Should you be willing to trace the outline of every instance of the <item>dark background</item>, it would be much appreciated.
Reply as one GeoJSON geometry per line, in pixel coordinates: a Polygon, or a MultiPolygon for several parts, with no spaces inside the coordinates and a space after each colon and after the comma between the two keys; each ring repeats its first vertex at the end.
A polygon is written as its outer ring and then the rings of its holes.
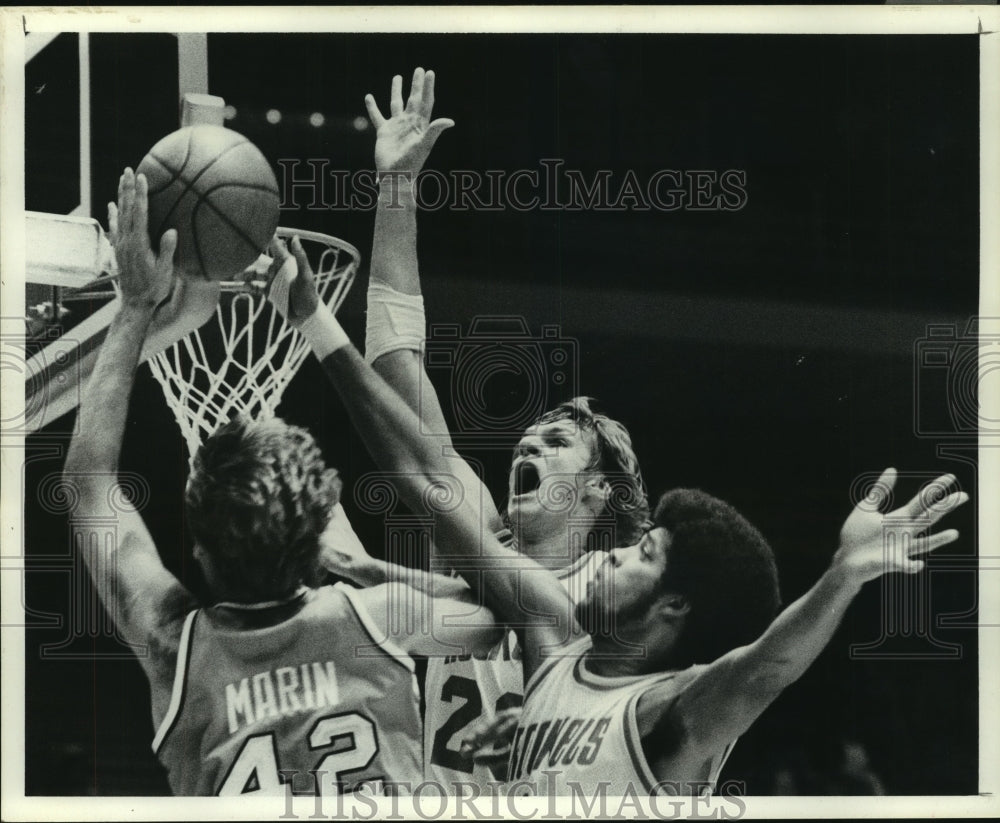
{"type": "MultiPolygon", "coordinates": [[[[539,169],[540,158],[558,158],[587,175],[609,168],[616,185],[630,168],[642,182],[659,169],[745,170],[748,198],[735,212],[436,211],[420,214],[420,258],[429,321],[469,324],[476,315],[520,314],[533,332],[555,323],[578,351],[575,387],[629,427],[652,494],[677,485],[699,486],[732,502],[762,529],[776,549],[786,603],[803,593],[827,566],[857,477],[895,464],[903,473],[898,499],[908,498],[924,480],[948,470],[975,496],[975,442],[954,429],[947,411],[948,380],[970,347],[961,335],[978,302],[978,45],[974,36],[529,36],[211,35],[209,89],[237,109],[228,125],[250,137],[270,159],[330,158],[332,169],[372,168],[373,131],[355,127],[369,90],[387,112],[390,77],[421,65],[438,72],[436,113],[459,123],[441,138],[427,166],[443,171],[539,169]],[[929,323],[957,324],[946,366],[922,367],[917,346],[929,323]],[[326,116],[320,129],[307,124],[314,110],[326,116]],[[284,115],[277,126],[263,117],[273,107],[284,115]]],[[[956,618],[924,635],[908,626],[881,645],[882,659],[850,660],[849,645],[877,641],[886,612],[899,616],[899,604],[874,583],[862,592],[827,651],[739,743],[722,778],[746,781],[750,793],[774,793],[784,768],[802,794],[852,790],[837,774],[844,741],[859,741],[890,794],[976,793],[977,781],[976,585],[968,561],[976,552],[974,504],[949,519],[964,535],[932,563],[920,608],[956,618]]],[[[27,440],[25,477],[28,622],[26,649],[26,791],[30,794],[165,794],[167,785],[151,753],[148,691],[137,662],[101,632],[71,636],[71,587],[66,519],[41,507],[38,490],[63,460],[72,414],[27,440]],[[71,637],[55,658],[41,652],[71,637]],[[41,625],[49,614],[64,626],[41,625]]],[[[95,35],[91,39],[93,213],[102,217],[121,171],[178,124],[176,39],[168,35],[95,35]]],[[[27,208],[64,213],[74,206],[76,36],[63,34],[27,67],[27,208]]],[[[144,513],[167,565],[197,592],[201,590],[181,512],[187,453],[155,382],[140,369],[121,468],[145,475],[153,491],[144,513]]],[[[374,468],[312,358],[289,388],[279,412],[312,430],[349,485],[374,468]]],[[[281,224],[333,233],[359,246],[366,261],[340,316],[360,345],[373,213],[297,209],[282,213],[281,224]]],[[[498,408],[516,410],[523,397],[517,375],[487,383],[486,398],[498,408]]],[[[503,495],[509,451],[476,450],[492,490],[503,495]]],[[[358,512],[348,492],[344,504],[373,554],[381,551],[383,521],[358,512]]],[[[453,394],[448,374],[435,374],[447,406],[453,394]]],[[[564,389],[552,388],[547,405],[565,399],[564,389]]],[[[89,309],[77,303],[72,323],[89,309]]]]}

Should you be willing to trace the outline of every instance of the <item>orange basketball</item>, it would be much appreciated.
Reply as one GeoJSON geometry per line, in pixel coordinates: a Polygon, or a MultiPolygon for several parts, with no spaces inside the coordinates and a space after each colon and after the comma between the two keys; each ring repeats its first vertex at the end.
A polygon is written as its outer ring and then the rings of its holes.
{"type": "Polygon", "coordinates": [[[218,126],[199,125],[180,129],[157,142],[139,164],[137,171],[147,177],[149,188],[149,234],[154,245],[170,227],[178,231],[178,244],[174,264],[188,274],[206,279],[221,280],[233,278],[254,262],[266,248],[277,227],[280,201],[276,178],[265,157],[248,139],[230,129],[218,126]]]}

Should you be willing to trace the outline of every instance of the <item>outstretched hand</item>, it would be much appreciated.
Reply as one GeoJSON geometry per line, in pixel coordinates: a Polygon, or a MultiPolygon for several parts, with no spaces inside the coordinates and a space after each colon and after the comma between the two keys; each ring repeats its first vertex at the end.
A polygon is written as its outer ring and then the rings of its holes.
{"type": "Polygon", "coordinates": [[[435,75],[433,71],[425,71],[418,67],[414,72],[408,98],[404,106],[402,98],[402,76],[396,75],[392,79],[389,120],[383,117],[372,94],[366,95],[365,101],[369,117],[376,130],[375,162],[377,173],[400,172],[415,175],[421,170],[426,159],[441,133],[454,125],[454,121],[446,117],[430,121],[433,108],[435,75]]]}
{"type": "Polygon", "coordinates": [[[861,583],[891,572],[916,573],[923,570],[925,561],[919,557],[958,539],[958,530],[951,529],[932,535],[923,534],[936,522],[969,499],[965,492],[947,492],[955,482],[955,476],[945,475],[928,484],[905,505],[887,514],[880,513],[880,509],[889,497],[897,478],[897,470],[890,468],[885,470],[866,498],[855,507],[841,529],[839,547],[833,563],[842,567],[861,583]]]}
{"type": "Polygon", "coordinates": [[[148,231],[148,185],[145,175],[135,175],[131,168],[126,168],[119,181],[118,203],[108,203],[109,234],[115,253],[119,274],[118,281],[124,303],[146,307],[156,307],[170,295],[173,285],[173,258],[177,245],[177,231],[171,228],[161,237],[158,254],[152,251],[148,231]]]}
{"type": "Polygon", "coordinates": [[[283,240],[275,235],[269,246],[269,255],[273,261],[268,271],[268,297],[281,315],[295,328],[315,312],[319,304],[319,297],[310,263],[298,237],[292,237],[290,253],[283,240]]]}

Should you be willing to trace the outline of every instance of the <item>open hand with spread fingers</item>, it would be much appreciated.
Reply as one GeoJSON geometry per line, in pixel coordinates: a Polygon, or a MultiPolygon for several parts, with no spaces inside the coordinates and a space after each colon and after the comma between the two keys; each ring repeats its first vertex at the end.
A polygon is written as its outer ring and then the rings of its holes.
{"type": "Polygon", "coordinates": [[[366,95],[365,101],[369,117],[376,130],[375,161],[377,173],[397,172],[415,175],[421,170],[433,146],[443,131],[455,125],[453,120],[444,117],[431,121],[434,99],[435,76],[433,71],[425,71],[418,67],[414,72],[408,97],[404,106],[402,95],[402,77],[396,74],[391,82],[390,116],[387,120],[380,111],[372,94],[366,95]]]}
{"type": "Polygon", "coordinates": [[[169,297],[173,288],[174,274],[173,258],[177,245],[177,231],[171,228],[160,238],[159,253],[152,251],[148,230],[148,184],[144,174],[135,175],[131,168],[126,168],[119,181],[118,203],[108,203],[109,225],[109,237],[114,248],[119,274],[118,283],[121,290],[123,304],[153,309],[169,297]]]}
{"type": "Polygon", "coordinates": [[[935,534],[925,534],[936,522],[969,499],[965,492],[949,491],[957,481],[953,475],[945,475],[927,484],[905,505],[887,514],[879,512],[896,484],[897,471],[890,467],[884,471],[866,498],[857,504],[841,529],[839,547],[832,564],[838,566],[859,584],[891,572],[918,573],[925,567],[922,556],[957,539],[960,533],[953,528],[935,534]]]}

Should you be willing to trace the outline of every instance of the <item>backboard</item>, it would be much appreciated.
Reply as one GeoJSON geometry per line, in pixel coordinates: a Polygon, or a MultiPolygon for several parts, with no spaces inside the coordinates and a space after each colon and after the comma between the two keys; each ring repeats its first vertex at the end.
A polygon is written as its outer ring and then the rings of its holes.
{"type": "MultiPolygon", "coordinates": [[[[28,33],[25,52],[25,205],[27,212],[25,233],[25,404],[21,430],[36,432],[77,406],[81,386],[89,374],[116,307],[114,256],[101,224],[106,218],[104,203],[111,198],[122,166],[136,165],[150,146],[181,124],[208,123],[223,125],[223,100],[207,94],[207,36],[203,34],[148,34],[125,41],[112,35],[77,33],[28,33]],[[141,72],[135,59],[141,53],[141,72]]],[[[143,353],[143,361],[201,325],[211,315],[218,297],[218,285],[182,281],[170,303],[159,313],[143,353]]]]}

